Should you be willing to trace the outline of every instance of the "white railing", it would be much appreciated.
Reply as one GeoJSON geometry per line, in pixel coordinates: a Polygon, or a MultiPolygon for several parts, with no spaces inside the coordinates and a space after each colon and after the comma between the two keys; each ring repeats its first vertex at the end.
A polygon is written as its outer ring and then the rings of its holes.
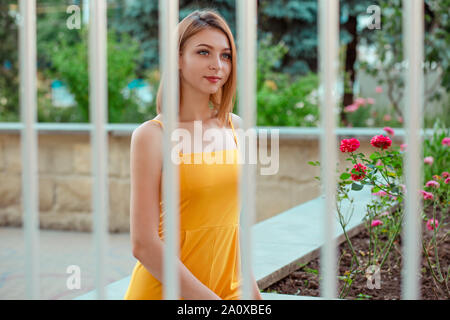
{"type": "Polygon", "coordinates": [[[339,5],[338,1],[319,0],[319,58],[320,84],[319,88],[321,124],[320,124],[322,131],[320,142],[321,172],[325,197],[324,209],[323,233],[325,238],[323,249],[321,252],[321,260],[323,263],[321,289],[322,295],[328,299],[333,299],[336,295],[336,244],[334,232],[335,214],[336,209],[334,205],[335,201],[336,187],[336,183],[337,179],[335,171],[335,164],[337,161],[337,154],[336,150],[337,142],[336,136],[334,132],[337,120],[337,86],[339,30],[339,5]]]}
{"type": "Polygon", "coordinates": [[[95,272],[96,276],[95,279],[98,299],[106,299],[106,271],[105,273],[107,246],[109,201],[108,174],[108,141],[107,132],[105,128],[108,121],[107,110],[107,45],[106,0],[97,0],[93,1],[89,1],[89,48],[89,88],[90,90],[89,99],[91,130],[91,157],[93,177],[92,199],[93,217],[94,240],[96,265],[95,272]]]}
{"type": "MultiPolygon", "coordinates": [[[[406,215],[404,233],[404,257],[402,299],[420,299],[418,277],[420,250],[419,200],[417,196],[421,180],[421,146],[420,139],[423,97],[423,0],[403,0],[404,47],[408,66],[406,76],[406,142],[408,146],[405,167],[407,193],[406,198],[406,215]]],[[[321,159],[325,218],[323,225],[325,240],[321,256],[323,263],[321,288],[322,296],[328,298],[336,298],[336,251],[334,235],[334,200],[337,180],[335,175],[336,151],[336,117],[337,113],[336,86],[338,68],[339,0],[319,0],[319,48],[321,128],[321,159]]],[[[37,172],[36,100],[36,0],[20,0],[19,40],[20,62],[20,87],[23,203],[26,252],[27,298],[39,299],[39,240],[37,172]]],[[[108,180],[107,175],[107,134],[106,23],[106,0],[90,1],[89,36],[89,54],[91,135],[92,159],[94,176],[93,193],[94,240],[96,251],[96,286],[99,299],[105,299],[105,258],[107,247],[108,180]]],[[[178,103],[178,76],[175,29],[178,22],[178,1],[160,0],[160,11],[161,67],[166,78],[163,97],[165,127],[163,138],[164,167],[163,174],[163,197],[166,208],[164,271],[164,299],[177,299],[179,295],[179,278],[174,264],[178,250],[178,194],[178,174],[176,165],[169,159],[172,143],[169,136],[178,120],[176,111],[178,103]]],[[[238,48],[238,73],[240,97],[239,108],[245,130],[255,128],[256,96],[255,74],[257,17],[256,12],[256,0],[237,1],[238,48]]],[[[254,220],[255,208],[255,174],[250,164],[243,164],[240,191],[241,207],[241,237],[242,299],[251,299],[251,226],[254,220]]]]}
{"type": "Polygon", "coordinates": [[[419,189],[423,179],[421,175],[423,173],[421,157],[423,153],[420,132],[423,122],[422,112],[423,108],[423,61],[424,39],[424,0],[403,0],[403,45],[407,67],[405,76],[406,88],[405,92],[406,98],[404,111],[405,111],[406,143],[408,147],[405,160],[406,193],[405,198],[405,227],[403,231],[403,239],[404,265],[402,271],[402,299],[420,299],[420,267],[421,245],[420,208],[419,189]]]}
{"type": "Polygon", "coordinates": [[[19,38],[20,86],[20,101],[21,121],[24,125],[21,132],[22,183],[23,197],[23,219],[25,242],[26,296],[31,299],[37,299],[39,295],[40,284],[39,283],[39,222],[37,158],[37,135],[34,125],[36,120],[37,100],[36,73],[36,5],[35,1],[20,0],[19,38]]]}

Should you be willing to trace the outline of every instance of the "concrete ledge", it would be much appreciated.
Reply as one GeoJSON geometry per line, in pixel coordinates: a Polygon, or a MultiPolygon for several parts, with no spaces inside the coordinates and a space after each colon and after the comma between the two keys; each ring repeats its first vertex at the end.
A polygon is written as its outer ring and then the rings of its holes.
{"type": "MultiPolygon", "coordinates": [[[[312,139],[316,139],[320,137],[321,131],[321,127],[299,127],[277,126],[255,126],[257,132],[278,129],[280,139],[302,139],[307,138],[312,139]]],[[[34,128],[38,131],[39,134],[44,133],[58,132],[59,133],[74,134],[78,133],[83,134],[89,134],[92,127],[92,123],[57,123],[39,122],[34,124],[34,128]]],[[[336,136],[341,137],[346,136],[357,137],[361,137],[365,136],[369,137],[380,134],[384,128],[371,128],[361,127],[352,128],[338,127],[335,131],[336,136]]],[[[128,136],[141,124],[137,123],[107,123],[104,128],[113,135],[124,135],[128,136]]],[[[21,122],[0,122],[0,133],[19,133],[25,127],[21,122]]],[[[393,139],[404,140],[406,132],[404,128],[394,128],[396,132],[393,139]]],[[[421,128],[420,133],[421,136],[432,136],[435,129],[425,129],[421,128]]]]}
{"type": "MultiPolygon", "coordinates": [[[[131,275],[118,281],[114,282],[107,286],[107,290],[106,294],[108,300],[123,300],[123,299],[131,277],[131,275]]],[[[301,296],[293,295],[281,294],[273,293],[261,293],[264,300],[320,300],[324,298],[318,297],[301,296]]],[[[95,290],[75,298],[73,300],[93,300],[97,299],[97,295],[95,290]]]]}
{"type": "MultiPolygon", "coordinates": [[[[259,287],[263,289],[280,280],[299,268],[299,264],[307,263],[320,255],[320,249],[323,244],[323,214],[322,209],[323,199],[319,197],[288,210],[278,215],[258,223],[252,228],[254,273],[259,287]]],[[[350,237],[360,232],[363,227],[362,220],[366,212],[365,207],[372,197],[368,185],[360,191],[351,193],[353,200],[354,211],[346,228],[347,233],[350,237]]],[[[346,240],[342,230],[335,213],[335,237],[337,246],[346,240]]],[[[346,218],[349,216],[345,213],[352,207],[350,201],[343,201],[341,210],[346,218]]]]}

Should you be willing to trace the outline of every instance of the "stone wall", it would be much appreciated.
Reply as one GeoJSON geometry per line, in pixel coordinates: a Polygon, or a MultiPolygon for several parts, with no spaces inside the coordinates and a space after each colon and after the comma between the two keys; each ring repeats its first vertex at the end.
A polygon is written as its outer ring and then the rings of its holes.
{"type": "MultiPolygon", "coordinates": [[[[54,133],[38,133],[39,203],[40,228],[50,229],[88,231],[92,231],[91,203],[92,199],[91,192],[92,185],[91,168],[90,139],[88,133],[71,134],[56,132],[54,133]]],[[[307,162],[319,160],[319,139],[310,137],[299,139],[280,140],[279,170],[276,175],[261,175],[261,166],[258,162],[256,169],[256,213],[255,222],[267,219],[290,208],[315,198],[320,194],[319,182],[313,178],[320,175],[319,167],[310,166],[307,162]]],[[[129,232],[130,193],[129,168],[130,164],[129,157],[131,134],[123,136],[109,135],[109,209],[109,232],[129,232]]],[[[21,160],[20,133],[0,133],[0,226],[22,226],[21,181],[21,160]]],[[[369,138],[363,136],[361,140],[361,153],[370,154],[374,148],[369,144],[369,138]]],[[[347,157],[338,151],[341,169],[351,165],[343,160],[347,157]]]]}

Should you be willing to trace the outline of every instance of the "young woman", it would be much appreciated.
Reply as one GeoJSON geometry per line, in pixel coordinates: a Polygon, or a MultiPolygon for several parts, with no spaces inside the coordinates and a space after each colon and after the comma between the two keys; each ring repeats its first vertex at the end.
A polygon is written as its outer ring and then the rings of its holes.
{"type": "MultiPolygon", "coordinates": [[[[178,128],[187,130],[194,140],[194,120],[201,124],[202,130],[213,129],[220,133],[221,138],[209,143],[201,137],[201,145],[213,151],[199,153],[220,156],[227,156],[234,161],[222,164],[194,163],[195,152],[189,149],[179,153],[181,162],[179,166],[180,207],[180,255],[177,261],[180,283],[180,294],[182,299],[240,299],[241,293],[239,234],[239,217],[240,213],[238,183],[240,170],[238,162],[238,142],[234,129],[240,126],[241,119],[231,112],[234,104],[236,88],[236,49],[232,33],[223,18],[213,10],[194,11],[178,24],[179,47],[180,103],[178,128]],[[234,148],[223,148],[224,144],[234,148]]],[[[157,94],[157,117],[140,125],[133,133],[131,141],[131,202],[130,219],[133,254],[137,258],[125,299],[163,299],[163,222],[164,214],[161,196],[162,160],[162,140],[163,130],[161,110],[162,83],[157,94]]],[[[253,276],[253,299],[262,299],[256,282],[253,276]]]]}

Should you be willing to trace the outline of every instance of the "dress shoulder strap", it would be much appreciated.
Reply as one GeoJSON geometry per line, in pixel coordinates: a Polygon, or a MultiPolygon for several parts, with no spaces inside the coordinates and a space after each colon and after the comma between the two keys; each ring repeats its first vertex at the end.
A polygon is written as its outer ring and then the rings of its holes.
{"type": "Polygon", "coordinates": [[[231,113],[229,113],[229,122],[233,132],[234,139],[236,143],[236,146],[238,146],[238,144],[236,136],[234,129],[234,128],[231,118],[231,113]]]}
{"type": "MultiPolygon", "coordinates": [[[[238,146],[237,138],[235,132],[233,124],[231,118],[231,113],[229,113],[229,122],[232,129],[233,134],[234,138],[235,141],[237,146],[238,146]]],[[[163,126],[162,122],[156,119],[152,119],[149,121],[154,121],[158,122],[161,126],[163,128],[165,127],[163,126]]]]}
{"type": "Polygon", "coordinates": [[[163,128],[165,127],[163,126],[162,122],[156,119],[152,119],[149,121],[154,121],[158,122],[161,126],[163,128]]]}

